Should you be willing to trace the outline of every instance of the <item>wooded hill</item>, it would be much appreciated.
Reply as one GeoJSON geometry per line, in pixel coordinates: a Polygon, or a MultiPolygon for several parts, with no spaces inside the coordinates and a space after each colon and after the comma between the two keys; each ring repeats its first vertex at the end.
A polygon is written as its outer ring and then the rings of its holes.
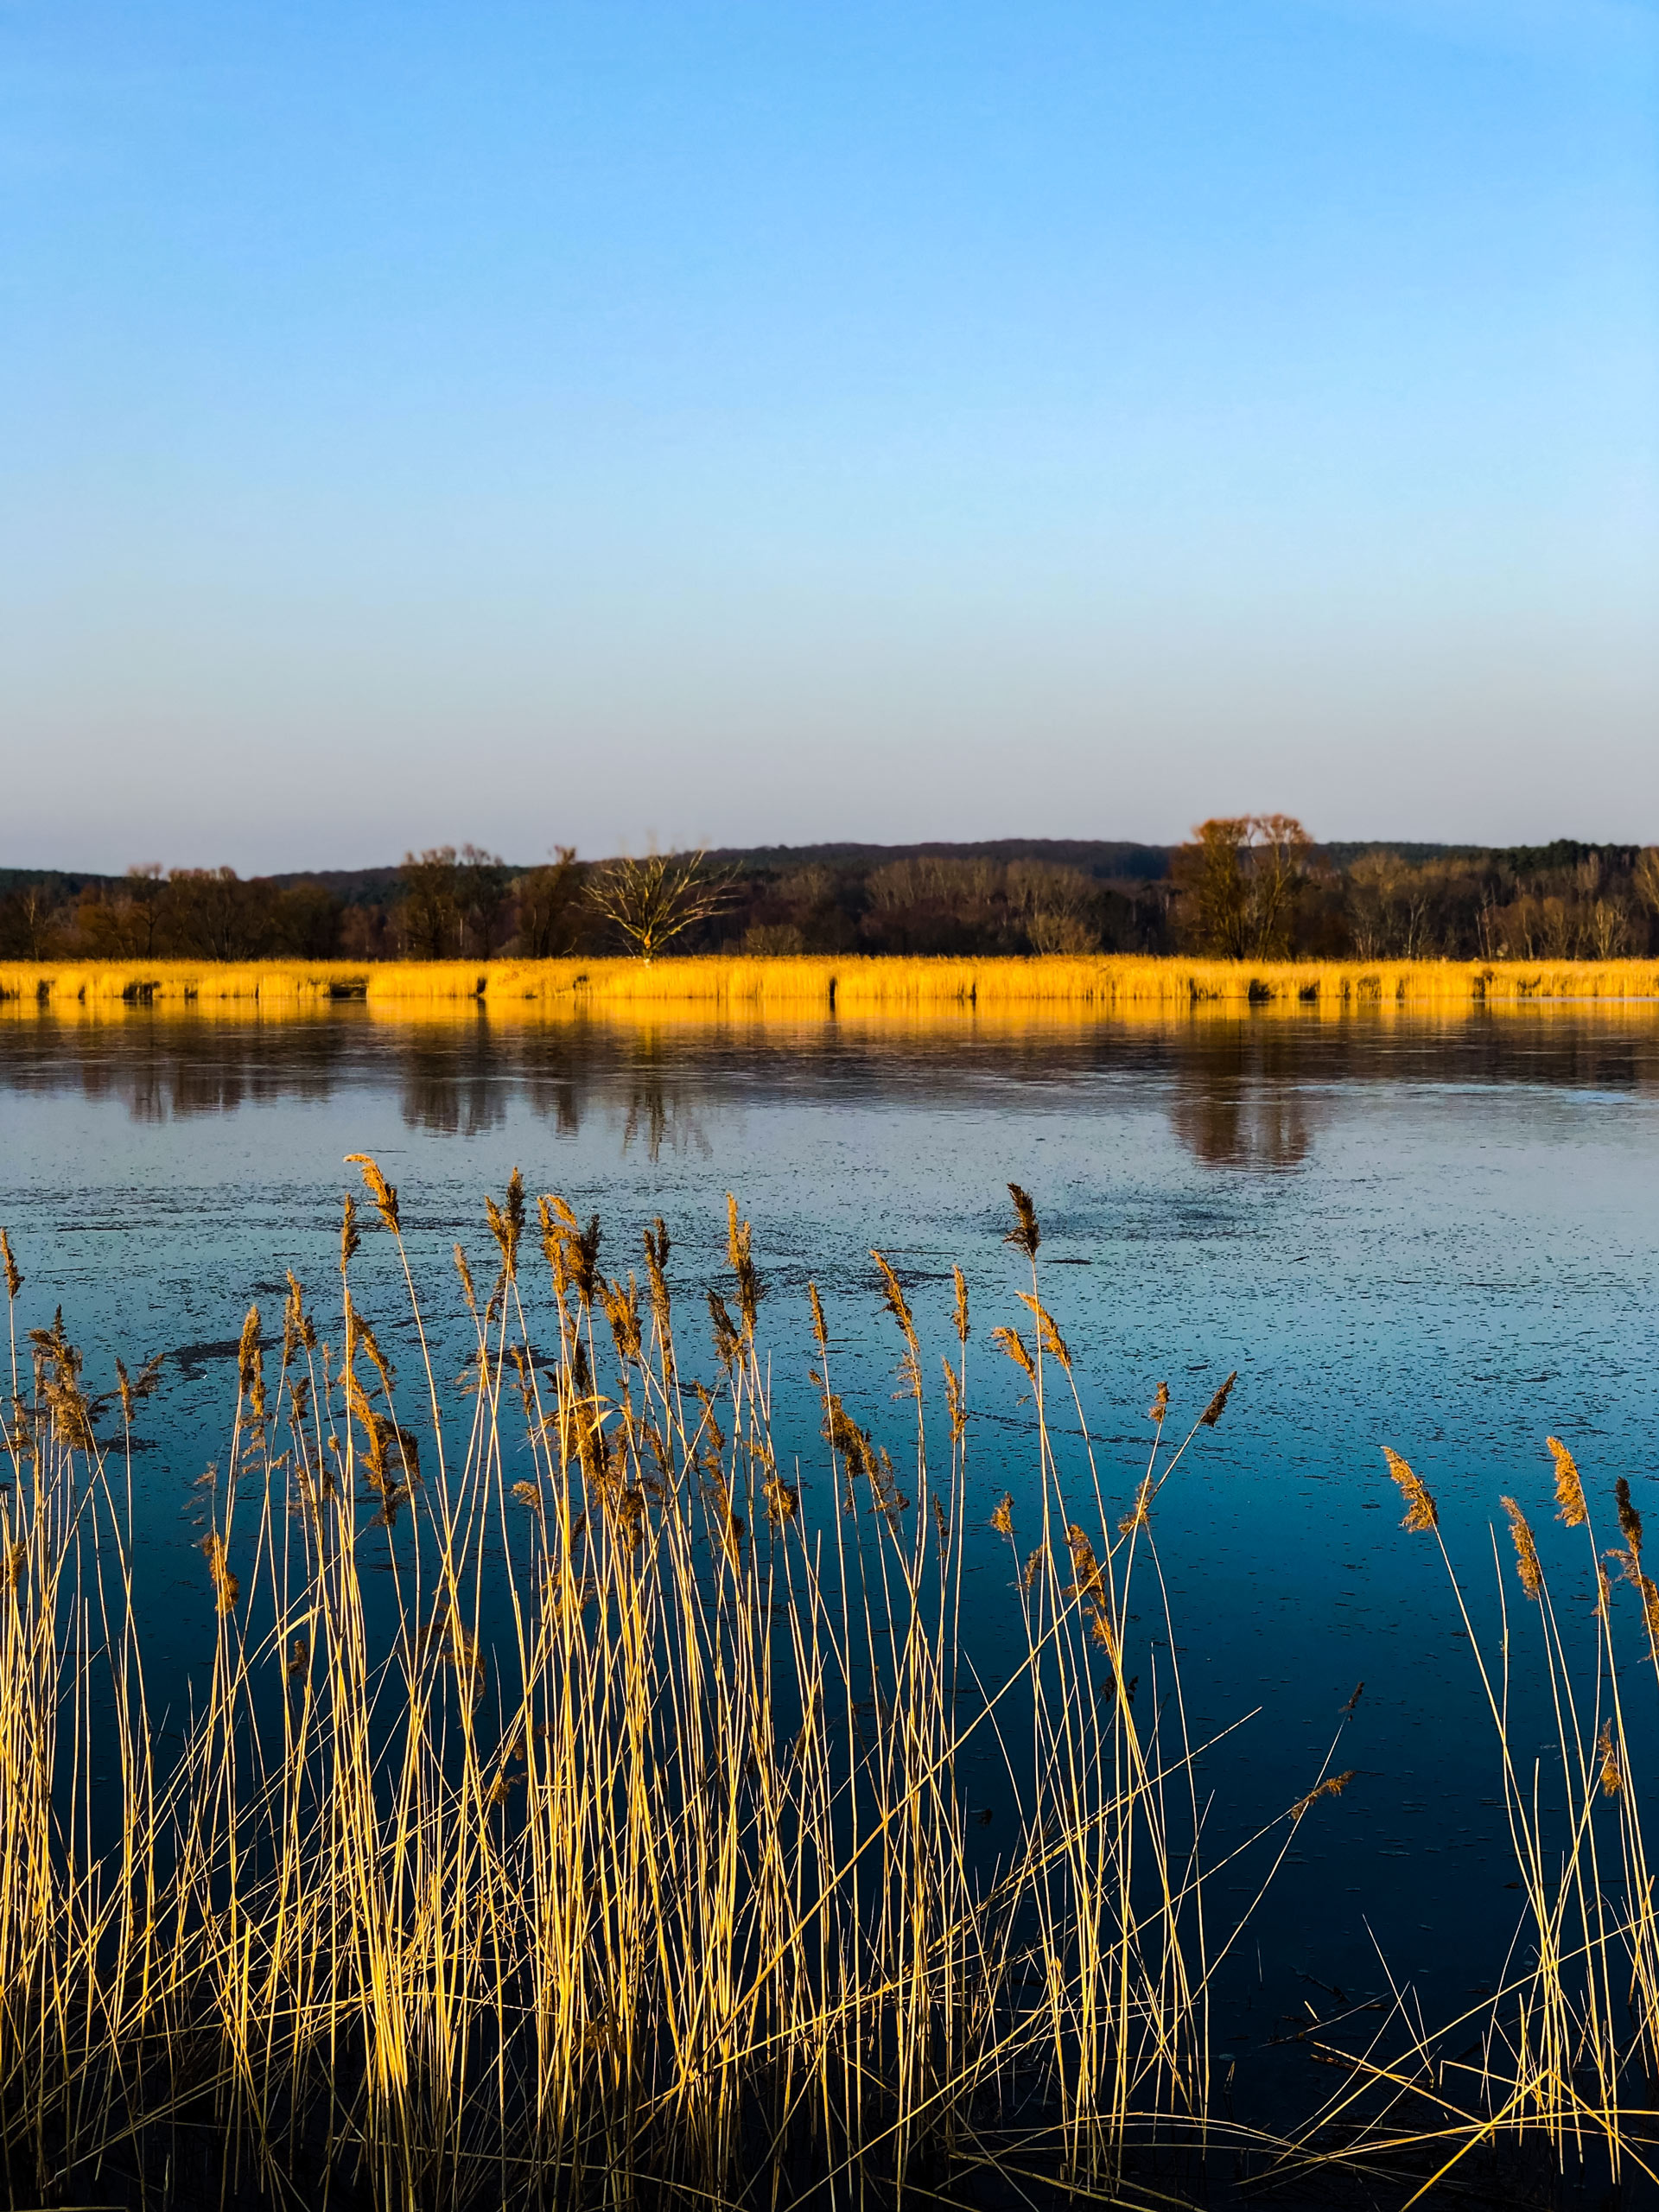
{"type": "MultiPolygon", "coordinates": [[[[1545,846],[1499,848],[1354,841],[1319,846],[1285,817],[1210,822],[1184,847],[1082,839],[726,849],[704,855],[699,873],[721,887],[714,909],[675,934],[677,950],[950,953],[1192,950],[1250,957],[1610,957],[1659,949],[1659,854],[1650,848],[1559,840],[1545,846]]],[[[562,854],[551,863],[521,866],[467,846],[435,849],[396,865],[239,878],[231,869],[134,869],[118,878],[77,870],[0,869],[0,954],[9,957],[434,957],[602,952],[622,944],[597,894],[626,864],[562,854]]]]}

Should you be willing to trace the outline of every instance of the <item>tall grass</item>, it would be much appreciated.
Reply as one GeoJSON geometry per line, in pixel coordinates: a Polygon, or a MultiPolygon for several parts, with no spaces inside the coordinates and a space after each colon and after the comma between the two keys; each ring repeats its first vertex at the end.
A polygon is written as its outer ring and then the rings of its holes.
{"type": "MultiPolygon", "coordinates": [[[[11,1323],[10,1487],[0,1498],[0,2131],[11,2205],[360,2201],[393,2207],[969,2201],[980,2177],[1101,2196],[1198,2179],[1207,2147],[1249,2133],[1211,2108],[1210,1997],[1239,1929],[1215,1925],[1199,1856],[1203,1811],[1156,1535],[1160,1491],[1227,1406],[1230,1376],[1179,1433],[1163,1389],[1148,1408],[1145,1474],[1128,1497],[1107,1497],[1023,1191],[1009,1239],[1030,1267],[1017,1310],[982,1340],[1028,1394],[1027,1465],[970,1471],[976,1337],[962,1277],[937,1385],[903,1282],[875,1254],[901,1408],[885,1442],[848,1412],[823,1302],[810,1291],[822,1433],[806,1468],[776,1431],[751,1230],[730,1205],[725,1282],[706,1299],[714,1364],[696,1380],[660,1221],[625,1279],[601,1268],[600,1228],[549,1196],[531,1217],[519,1179],[486,1208],[492,1281],[456,1246],[454,1300],[471,1341],[457,1384],[441,1383],[394,1190],[365,1159],[369,1224],[408,1308],[415,1376],[399,1382],[362,1302],[364,1221],[348,1199],[326,1325],[291,1277],[280,1333],[249,1313],[224,1471],[208,1471],[197,1593],[203,1662],[183,1711],[146,1672],[130,1452],[153,1369],[95,1402],[61,1320],[17,1340],[16,1262],[3,1250],[11,1323]],[[1006,1560],[1003,1639],[963,1576],[988,1545],[1006,1560]]],[[[1627,2078],[1654,2044],[1659,1952],[1605,1583],[1592,1691],[1580,1689],[1542,1584],[1526,1580],[1576,1778],[1572,1849],[1558,1871],[1506,1739],[1534,1952],[1490,2013],[1481,2069],[1450,2126],[1401,2119],[1399,2098],[1445,2088],[1429,2044],[1345,2054],[1344,2090],[1277,2158],[1285,2175],[1523,2133],[1599,2142],[1640,2165],[1627,2078]]],[[[1333,1745],[1298,1802],[1266,1820],[1267,1878],[1322,1799],[1344,1786],[1333,1745]]],[[[1625,1565],[1653,1630],[1659,1613],[1624,1493],[1625,1565]]],[[[1507,1727],[1508,1630],[1502,1672],[1482,1662],[1501,1736],[1507,1727]]],[[[1411,1525],[1439,1529],[1425,1491],[1411,1525]]]]}
{"type": "MultiPolygon", "coordinates": [[[[1131,1592],[1156,1566],[1149,1502],[1183,1455],[1156,1408],[1142,1495],[1118,1534],[1098,1499],[1063,1496],[1046,1402],[1056,1387],[1074,1417],[1069,1356],[1033,1281],[1028,1331],[1002,1337],[1034,1390],[1035,1520],[972,1509],[967,1478],[969,1328],[961,1281],[941,1463],[929,1457],[921,1347],[902,1286],[883,1268],[911,1432],[890,1453],[846,1413],[816,1292],[827,1509],[812,1515],[773,1435],[749,1230],[731,1210],[729,1288],[711,1297],[716,1382],[693,1382],[675,1338],[666,1232],[646,1234],[644,1287],[600,1272],[597,1230],[550,1198],[532,1228],[518,1179],[489,1211],[496,1277],[484,1292],[455,1253],[474,1344],[458,1404],[436,1384],[408,1263],[401,1270],[423,1351],[416,1420],[352,1289],[360,1226],[348,1202],[329,1342],[292,1284],[278,1347],[250,1313],[225,1474],[211,1478],[198,1603],[211,1657],[168,1764],[140,1638],[128,1452],[146,1376],[100,1410],[60,1325],[35,1334],[6,1436],[15,1485],[0,1504],[0,2107],[11,2202],[126,2190],[158,2203],[355,2183],[383,2204],[788,2201],[815,2187],[834,2200],[974,2169],[1023,2126],[1061,2174],[1109,2183],[1135,2140],[1203,2133],[1209,1973],[1190,1750],[1173,1676],[1136,1695],[1122,1663],[1131,1592]],[[1002,1679],[982,1679],[960,1633],[964,1554],[986,1541],[1007,1548],[1019,1656],[1002,1679]],[[1015,1820],[993,1860],[974,1847],[963,1760],[997,1764],[1015,1820]]],[[[365,1162],[374,1206],[404,1261],[397,1196],[365,1162]]]]}
{"type": "Polygon", "coordinates": [[[771,959],[713,956],[690,958],[390,963],[48,963],[0,964],[0,999],[19,1010],[43,1007],[60,1014],[121,1003],[209,1007],[226,1001],[280,1014],[354,997],[390,1007],[488,1006],[492,1013],[528,1007],[613,1015],[685,1007],[785,1017],[876,1014],[994,1015],[1021,1010],[1269,1006],[1341,1013],[1360,1007],[1462,1007],[1546,999],[1652,1000],[1659,996],[1659,961],[1239,963],[1118,955],[974,959],[806,956],[771,959]]]}
{"type": "Polygon", "coordinates": [[[1493,1530],[1498,1631],[1495,1641],[1479,1633],[1442,1535],[1437,1502],[1414,1468],[1387,1446],[1384,1459],[1407,1507],[1403,1527],[1438,1547],[1491,1722],[1522,1913],[1493,1993],[1432,2031],[1399,1987],[1387,2020],[1364,2051],[1323,2050],[1344,2066],[1344,2082],[1270,2169],[1282,2181],[1306,2181],[1336,2166],[1372,2175],[1408,2161],[1418,2179],[1407,2206],[1433,2192],[1460,2193],[1493,2147],[1532,2143],[1544,2149],[1529,2179],[1599,2172],[1618,2188],[1659,2184],[1659,1913],[1640,1815],[1646,1779],[1626,1721],[1634,1675],[1659,1671],[1659,1590],[1643,1566],[1642,1522],[1624,1478],[1615,1487],[1621,1546],[1603,1551],[1580,1471],[1564,1442],[1549,1437],[1558,1519],[1581,1536],[1593,1599],[1586,1624],[1561,1619],[1543,1565],[1532,1520],[1515,1497],[1502,1498],[1508,1536],[1493,1530]],[[1555,1743],[1525,1746],[1541,1710],[1553,1720],[1555,1743]],[[1621,1610],[1638,1630],[1633,1655],[1618,1625],[1621,1610]],[[1519,1682],[1517,1644],[1530,1648],[1534,1662],[1519,1682]],[[1512,1585],[1502,1555],[1511,1550],[1512,1585]]]}

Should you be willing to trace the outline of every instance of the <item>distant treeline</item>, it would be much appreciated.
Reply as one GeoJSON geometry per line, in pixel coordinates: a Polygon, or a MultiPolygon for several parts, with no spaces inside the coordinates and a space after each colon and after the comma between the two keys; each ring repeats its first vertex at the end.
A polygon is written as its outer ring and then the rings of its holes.
{"type": "Polygon", "coordinates": [[[1182,951],[1244,957],[1609,958],[1659,950],[1659,849],[1559,840],[1547,846],[1500,849],[1317,844],[1290,817],[1265,816],[1207,820],[1182,847],[1010,840],[980,845],[843,846],[711,853],[664,874],[658,862],[584,861],[566,848],[546,865],[522,868],[471,845],[433,849],[387,869],[242,879],[232,870],[134,867],[121,878],[0,869],[0,957],[159,959],[550,957],[637,949],[760,953],[994,954],[1182,951]]]}

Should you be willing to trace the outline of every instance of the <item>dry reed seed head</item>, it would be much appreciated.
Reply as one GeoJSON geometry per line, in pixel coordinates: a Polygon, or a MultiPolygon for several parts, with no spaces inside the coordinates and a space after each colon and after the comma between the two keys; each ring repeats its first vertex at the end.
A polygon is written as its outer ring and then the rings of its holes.
{"type": "Polygon", "coordinates": [[[1055,1357],[1068,1375],[1071,1369],[1071,1354],[1052,1316],[1035,1297],[1023,1291],[1015,1294],[1027,1306],[1037,1321],[1039,1341],[1043,1351],[1055,1357]]]}
{"type": "Polygon", "coordinates": [[[512,1343],[503,1349],[505,1363],[512,1369],[524,1413],[527,1420],[533,1420],[536,1411],[534,1373],[531,1359],[523,1345],[512,1343]]]}
{"type": "Polygon", "coordinates": [[[959,1264],[953,1268],[954,1300],[953,1321],[960,1343],[965,1345],[969,1332],[969,1313],[968,1292],[964,1274],[959,1264]]]}
{"type": "Polygon", "coordinates": [[[465,1302],[469,1312],[475,1316],[477,1313],[476,1294],[469,1266],[462,1247],[457,1240],[452,1246],[454,1262],[462,1287],[465,1302]]]}
{"type": "Polygon", "coordinates": [[[1003,1240],[1013,1245],[1028,1259],[1034,1262],[1042,1238],[1033,1201],[1027,1192],[1015,1183],[1011,1182],[1007,1185],[1015,1211],[1015,1225],[1003,1240]]]}
{"type": "MultiPolygon", "coordinates": [[[[80,1354],[66,1342],[61,1347],[63,1357],[54,1363],[50,1378],[45,1374],[46,1357],[36,1357],[37,1387],[44,1398],[56,1436],[67,1449],[93,1455],[98,1448],[92,1425],[95,1409],[79,1388],[76,1380],[80,1364],[80,1354]]],[[[61,1332],[61,1316],[60,1311],[57,1326],[61,1332]]]]}
{"type": "Polygon", "coordinates": [[[647,1227],[643,1235],[650,1299],[664,1356],[671,1360],[671,1301],[665,1273],[671,1242],[663,1217],[658,1216],[652,1227],[647,1227]]]}
{"type": "Polygon", "coordinates": [[[346,1274],[352,1260],[360,1248],[361,1237],[357,1224],[357,1211],[355,1198],[349,1192],[345,1195],[342,1213],[340,1266],[342,1275],[346,1274]]]}
{"type": "Polygon", "coordinates": [[[1079,1524],[1069,1523],[1066,1529],[1066,1540],[1077,1580],[1068,1595],[1082,1598],[1097,1598],[1103,1590],[1103,1578],[1091,1541],[1079,1524]]]}
{"type": "Polygon", "coordinates": [[[740,1224],[734,1195],[728,1192],[728,1259],[736,1278],[736,1295],[745,1329],[752,1338],[755,1328],[759,1305],[767,1291],[754,1266],[752,1255],[752,1225],[746,1221],[740,1224]]]}
{"type": "Polygon", "coordinates": [[[1642,1601],[1644,1623],[1656,1662],[1659,1664],[1659,1585],[1638,1569],[1633,1577],[1642,1601]]]}
{"type": "Polygon", "coordinates": [[[389,1183],[377,1162],[366,1154],[345,1155],[346,1164],[357,1164],[383,1223],[396,1236],[400,1234],[397,1187],[389,1183]]]}
{"type": "Polygon", "coordinates": [[[774,1528],[786,1526],[797,1517],[799,1506],[798,1491],[774,1476],[763,1485],[762,1493],[766,1503],[768,1523],[774,1528]]]}
{"type": "Polygon", "coordinates": [[[1017,1330],[999,1325],[990,1332],[990,1340],[1022,1370],[1029,1379],[1035,1382],[1035,1369],[1032,1356],[1017,1330]]]}
{"type": "Polygon", "coordinates": [[[1013,1500],[1011,1493],[1006,1491],[994,1510],[991,1520],[991,1526],[999,1534],[1012,1538],[1014,1532],[1012,1513],[1013,1500]]]}
{"type": "Polygon", "coordinates": [[[233,1610],[239,1596],[239,1580],[228,1567],[226,1548],[222,1536],[216,1531],[212,1531],[201,1540],[200,1548],[207,1559],[218,1614],[227,1617],[233,1610]]]}
{"type": "Polygon", "coordinates": [[[72,1387],[78,1379],[83,1363],[81,1353],[67,1338],[60,1305],[56,1307],[51,1328],[29,1330],[28,1337],[35,1352],[37,1375],[49,1366],[60,1384],[72,1387]]]}
{"type": "Polygon", "coordinates": [[[250,1306],[238,1343],[238,1388],[248,1402],[250,1413],[256,1421],[263,1419],[266,1411],[264,1371],[264,1355],[260,1338],[261,1319],[257,1303],[250,1306]]]}
{"type": "Polygon", "coordinates": [[[1552,1435],[1545,1440],[1554,1462],[1555,1473],[1555,1495],[1560,1510],[1557,1517],[1567,1527],[1583,1525],[1587,1519],[1587,1509],[1580,1473],[1572,1453],[1560,1439],[1552,1435]]]}
{"type": "Polygon", "coordinates": [[[957,1372],[949,1359],[941,1356],[941,1365],[944,1376],[952,1445],[961,1442],[964,1435],[967,1423],[967,1410],[961,1382],[957,1372]]]}
{"type": "Polygon", "coordinates": [[[1221,1385],[1199,1418],[1199,1425],[1213,1427],[1217,1425],[1227,1404],[1232,1390],[1237,1380],[1237,1370],[1233,1370],[1221,1385]]]}
{"type": "Polygon", "coordinates": [[[24,1280],[17,1266],[7,1234],[3,1229],[0,1229],[0,1265],[3,1265],[3,1274],[9,1302],[15,1302],[24,1280]]]}
{"type": "Polygon", "coordinates": [[[1046,1555],[1046,1547],[1040,1543],[1028,1554],[1020,1579],[1020,1586],[1023,1592],[1029,1593],[1034,1585],[1038,1573],[1046,1555]]]}
{"type": "Polygon", "coordinates": [[[620,1363],[641,1363],[644,1355],[637,1281],[631,1272],[626,1291],[620,1282],[601,1283],[601,1300],[611,1330],[620,1363]]]}
{"type": "Polygon", "coordinates": [[[716,1357],[723,1366],[731,1367],[741,1356],[743,1344],[742,1334],[718,1293],[710,1287],[706,1293],[711,1322],[713,1341],[716,1357]]]}
{"type": "Polygon", "coordinates": [[[1160,1426],[1166,1416],[1169,1402],[1169,1389],[1166,1382],[1160,1382],[1152,1404],[1147,1409],[1147,1417],[1160,1426]]]}
{"type": "Polygon", "coordinates": [[[1616,1482],[1616,1500],[1620,1529],[1633,1555],[1640,1554],[1643,1541],[1643,1526],[1641,1515],[1633,1506],[1628,1478],[1621,1477],[1616,1482]]]}
{"type": "Polygon", "coordinates": [[[1526,1594],[1534,1600],[1541,1599],[1543,1585],[1543,1575],[1532,1530],[1516,1501],[1506,1496],[1500,1500],[1509,1519],[1516,1555],[1517,1574],[1526,1594]]]}
{"type": "Polygon", "coordinates": [[[897,1323],[913,1352],[917,1340],[912,1314],[895,1273],[883,1255],[878,1250],[872,1249],[871,1254],[882,1282],[884,1304],[897,1323]]]}
{"type": "Polygon", "coordinates": [[[1389,1446],[1381,1446],[1391,1477],[1405,1497],[1408,1509],[1401,1526],[1411,1532],[1433,1531],[1438,1529],[1438,1510],[1429,1492],[1406,1460],[1389,1446]]]}
{"type": "Polygon", "coordinates": [[[1137,1531],[1149,1527],[1149,1507],[1154,1490],[1153,1479],[1148,1476],[1143,1478],[1138,1487],[1135,1501],[1130,1511],[1119,1521],[1118,1527],[1120,1535],[1127,1537],[1137,1531]]]}
{"type": "Polygon", "coordinates": [[[1296,1802],[1290,1809],[1290,1817],[1299,1819],[1319,1798],[1339,1796],[1357,1777],[1358,1770],[1350,1770],[1325,1780],[1296,1802]]]}
{"type": "Polygon", "coordinates": [[[813,1335],[821,1356],[827,1356],[827,1330],[822,1301],[815,1282],[809,1281],[807,1290],[812,1320],[813,1335]]]}
{"type": "Polygon", "coordinates": [[[1622,1766],[1613,1739],[1613,1725],[1611,1719],[1605,1723],[1598,1742],[1600,1784],[1605,1796],[1612,1797],[1620,1794],[1624,1784],[1622,1766]]]}
{"type": "Polygon", "coordinates": [[[911,1499],[899,1489],[894,1475],[891,1458],[885,1447],[878,1446],[876,1455],[880,1468],[872,1467],[871,1480],[877,1491],[878,1502],[881,1510],[892,1520],[909,1509],[911,1499]]]}
{"type": "Polygon", "coordinates": [[[4,1556],[4,1570],[7,1586],[15,1590],[21,1582],[27,1564],[28,1548],[25,1539],[18,1538],[9,1546],[4,1556]]]}
{"type": "Polygon", "coordinates": [[[526,1217],[526,1201],[522,1173],[516,1166],[510,1176],[503,1204],[499,1207],[492,1197],[486,1196],[485,1205],[487,1224],[501,1254],[503,1272],[509,1282],[516,1277],[518,1254],[526,1217]]]}

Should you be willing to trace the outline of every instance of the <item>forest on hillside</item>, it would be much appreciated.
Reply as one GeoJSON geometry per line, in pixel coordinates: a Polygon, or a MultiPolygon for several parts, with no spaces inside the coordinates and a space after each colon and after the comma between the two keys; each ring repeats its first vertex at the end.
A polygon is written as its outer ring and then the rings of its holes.
{"type": "Polygon", "coordinates": [[[232,869],[135,867],[120,877],[0,870],[0,956],[21,959],[488,958],[633,952],[988,954],[1123,952],[1249,957],[1605,959],[1659,951],[1659,848],[1557,841],[1547,846],[1502,849],[1319,845],[1291,817],[1212,817],[1180,847],[1007,840],[982,846],[830,847],[586,861],[564,847],[546,864],[521,868],[473,845],[434,847],[392,868],[346,874],[241,878],[232,869]]]}

